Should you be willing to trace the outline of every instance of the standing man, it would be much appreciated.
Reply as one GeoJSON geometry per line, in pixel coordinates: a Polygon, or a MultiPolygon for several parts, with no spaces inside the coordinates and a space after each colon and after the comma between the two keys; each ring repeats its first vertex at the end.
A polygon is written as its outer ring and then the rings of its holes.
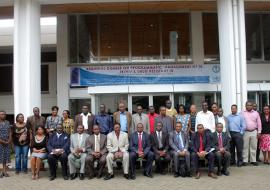
{"type": "Polygon", "coordinates": [[[132,120],[132,114],[130,112],[126,111],[126,107],[124,103],[122,102],[120,102],[118,106],[119,111],[118,111],[113,114],[113,118],[114,124],[119,123],[121,127],[121,131],[125,132],[129,134],[131,134],[132,120]]]}
{"type": "Polygon", "coordinates": [[[106,164],[107,148],[106,149],[107,143],[107,138],[104,134],[100,133],[100,128],[98,125],[94,125],[93,128],[93,133],[86,141],[86,149],[88,156],[87,154],[86,161],[86,168],[88,168],[87,174],[88,172],[89,174],[89,179],[91,179],[95,176],[97,176],[97,178],[101,178],[102,176],[103,171],[106,164]],[[99,166],[97,173],[98,174],[95,174],[94,167],[94,162],[98,160],[99,166]]]}
{"type": "Polygon", "coordinates": [[[177,113],[176,109],[172,107],[172,103],[171,100],[167,100],[165,103],[166,107],[166,115],[173,118],[174,117],[178,114],[177,113]]]}
{"type": "Polygon", "coordinates": [[[144,176],[151,178],[153,177],[152,174],[152,166],[154,159],[154,154],[151,150],[150,136],[146,133],[142,131],[144,127],[142,123],[138,123],[137,126],[137,131],[133,133],[132,134],[130,138],[130,170],[131,168],[130,178],[133,180],[135,180],[136,176],[135,175],[135,167],[136,161],[138,158],[147,160],[145,165],[144,172],[144,176]]]}
{"type": "Polygon", "coordinates": [[[192,104],[190,107],[190,117],[189,121],[190,131],[190,137],[191,135],[191,134],[195,133],[196,118],[197,112],[196,105],[192,104]]]}
{"type": "Polygon", "coordinates": [[[221,176],[221,174],[228,176],[229,174],[228,168],[230,163],[230,156],[231,156],[229,151],[230,147],[230,139],[228,135],[228,133],[223,132],[223,125],[222,123],[218,123],[216,126],[216,131],[213,135],[213,146],[215,149],[215,155],[217,163],[218,168],[217,175],[220,176],[221,176]],[[221,168],[222,166],[222,170],[221,168]]]}
{"type": "MultiPolygon", "coordinates": [[[[261,162],[260,157],[260,147],[259,149],[260,142],[260,138],[258,138],[257,146],[256,155],[256,160],[257,162],[261,162]]],[[[258,112],[260,116],[262,114],[258,111],[258,107],[256,103],[254,101],[253,106],[253,110],[258,112]]]]}
{"type": "Polygon", "coordinates": [[[147,115],[148,114],[143,113],[143,109],[141,105],[138,105],[137,108],[137,113],[132,115],[132,132],[135,132],[136,131],[136,127],[138,123],[142,123],[144,127],[144,132],[148,133],[149,135],[150,131],[150,128],[149,119],[147,115]]]}
{"type": "Polygon", "coordinates": [[[202,111],[198,112],[196,118],[195,131],[197,131],[196,127],[200,124],[202,124],[206,133],[211,133],[215,132],[215,119],[213,113],[210,111],[208,111],[208,104],[207,102],[203,102],[202,105],[202,111]]]}
{"type": "Polygon", "coordinates": [[[86,150],[86,140],[89,136],[88,134],[84,133],[84,127],[81,125],[80,124],[77,128],[77,133],[71,135],[70,140],[70,149],[71,153],[69,154],[68,159],[70,175],[70,179],[73,180],[77,177],[76,168],[77,164],[79,164],[80,168],[79,167],[80,171],[79,176],[80,180],[83,180],[85,177],[85,168],[86,150]]]}
{"type": "Polygon", "coordinates": [[[95,117],[94,116],[94,115],[89,112],[89,109],[87,105],[83,105],[85,106],[82,106],[82,113],[77,115],[76,116],[75,118],[74,131],[76,134],[77,128],[79,125],[83,125],[84,127],[85,132],[89,134],[92,134],[92,130],[94,122],[95,117]]]}
{"type": "Polygon", "coordinates": [[[147,115],[149,119],[150,130],[150,134],[153,134],[155,131],[155,120],[158,115],[158,114],[155,113],[155,109],[154,106],[149,106],[149,113],[147,115]]]}
{"type": "Polygon", "coordinates": [[[70,152],[70,140],[68,135],[63,132],[63,128],[61,124],[58,124],[56,129],[56,133],[54,133],[50,136],[49,137],[47,148],[48,152],[48,160],[50,172],[50,181],[55,180],[56,176],[57,163],[59,159],[61,163],[62,173],[64,180],[68,180],[67,165],[68,160],[68,156],[70,152]]]}
{"type": "Polygon", "coordinates": [[[176,122],[175,130],[174,131],[170,133],[169,139],[169,143],[171,148],[171,155],[173,156],[174,164],[174,177],[179,177],[180,175],[183,177],[188,176],[190,177],[191,176],[190,171],[190,154],[188,150],[189,145],[189,141],[188,136],[182,129],[182,123],[180,122],[176,122]],[[185,166],[186,170],[182,168],[180,168],[180,160],[179,160],[181,157],[184,158],[185,162],[185,166]]]}
{"type": "Polygon", "coordinates": [[[162,123],[163,126],[162,131],[168,134],[172,131],[173,131],[173,118],[169,116],[166,115],[166,108],[163,106],[161,106],[159,110],[160,111],[160,115],[156,117],[155,124],[155,128],[159,122],[162,123]]]}
{"type": "Polygon", "coordinates": [[[106,135],[113,130],[113,121],[111,116],[107,114],[106,113],[106,106],[103,104],[100,105],[100,110],[99,114],[95,116],[95,120],[94,124],[99,125],[100,129],[100,133],[106,135]]]}
{"type": "Polygon", "coordinates": [[[115,123],[114,126],[114,131],[108,134],[107,139],[107,145],[108,155],[106,156],[106,160],[108,169],[108,173],[105,177],[104,180],[109,180],[114,177],[113,170],[113,162],[116,160],[121,160],[123,165],[124,174],[124,178],[129,179],[128,170],[129,172],[129,155],[128,151],[129,145],[128,134],[125,132],[121,131],[121,127],[119,123],[115,123]]]}
{"type": "Polygon", "coordinates": [[[227,117],[228,123],[228,129],[230,133],[231,137],[230,151],[231,155],[231,165],[235,165],[236,164],[235,157],[235,149],[236,147],[237,155],[237,166],[240,167],[242,166],[243,162],[243,137],[246,127],[246,123],[243,116],[241,114],[237,113],[237,105],[235,104],[234,103],[231,107],[231,114],[227,117]]]}
{"type": "Polygon", "coordinates": [[[244,143],[243,158],[244,162],[243,164],[244,166],[247,165],[247,164],[250,159],[251,164],[255,166],[258,166],[256,159],[257,142],[260,137],[261,133],[262,126],[260,116],[258,112],[253,110],[253,106],[252,102],[248,101],[246,103],[246,110],[242,111],[242,114],[245,119],[246,123],[246,130],[244,134],[244,143]]]}
{"type": "Polygon", "coordinates": [[[215,120],[215,124],[219,123],[218,122],[218,115],[219,107],[217,103],[213,103],[211,106],[211,110],[214,116],[215,120]]]}
{"type": "Polygon", "coordinates": [[[31,138],[35,136],[37,128],[40,126],[41,126],[45,127],[45,123],[46,121],[44,117],[40,115],[40,111],[38,107],[34,107],[33,109],[33,113],[34,115],[28,117],[26,123],[27,128],[30,129],[31,134],[31,138]]]}
{"type": "Polygon", "coordinates": [[[162,128],[163,126],[161,122],[157,123],[156,132],[155,131],[152,135],[151,133],[151,144],[155,155],[156,171],[158,173],[162,174],[162,175],[167,173],[165,171],[168,166],[169,161],[170,163],[169,146],[169,134],[165,133],[162,132],[162,128]]]}

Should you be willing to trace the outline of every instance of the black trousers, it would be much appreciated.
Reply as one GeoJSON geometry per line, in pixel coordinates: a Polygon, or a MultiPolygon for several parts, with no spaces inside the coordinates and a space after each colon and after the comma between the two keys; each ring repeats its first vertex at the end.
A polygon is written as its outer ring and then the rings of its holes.
{"type": "Polygon", "coordinates": [[[237,157],[237,163],[242,163],[243,161],[243,135],[241,133],[237,132],[230,131],[231,137],[230,151],[231,155],[231,163],[235,164],[236,163],[235,158],[235,149],[236,147],[237,157]]]}
{"type": "Polygon", "coordinates": [[[231,152],[225,151],[224,154],[220,153],[221,152],[216,152],[215,154],[218,170],[219,171],[227,171],[228,166],[229,168],[231,154],[229,153],[231,152]]]}
{"type": "Polygon", "coordinates": [[[260,157],[260,148],[259,147],[260,143],[260,139],[258,139],[257,146],[256,157],[256,161],[257,161],[261,160],[259,159],[260,157]]]}
{"type": "MultiPolygon", "coordinates": [[[[153,152],[151,151],[150,151],[146,154],[148,155],[145,155],[144,159],[148,160],[146,162],[146,163],[144,167],[144,172],[148,174],[151,174],[152,172],[152,165],[154,160],[154,156],[155,157],[153,152]]],[[[130,152],[129,155],[130,163],[131,175],[135,175],[135,167],[136,161],[138,157],[138,154],[135,152],[130,152]]]]}
{"type": "Polygon", "coordinates": [[[65,176],[67,176],[68,175],[67,170],[68,157],[67,156],[64,152],[63,154],[59,155],[49,154],[48,157],[48,162],[50,171],[50,175],[52,176],[56,176],[57,165],[58,159],[61,163],[62,171],[62,175],[65,176]]]}
{"type": "Polygon", "coordinates": [[[156,167],[157,171],[162,172],[168,167],[168,163],[169,163],[171,159],[169,153],[167,153],[165,157],[160,157],[160,156],[157,152],[155,155],[155,159],[156,167]]]}
{"type": "MultiPolygon", "coordinates": [[[[205,157],[208,161],[208,171],[209,173],[214,171],[214,166],[215,154],[212,152],[208,153],[205,157]]],[[[197,153],[193,152],[191,155],[192,161],[193,169],[195,173],[199,172],[199,155],[198,157],[197,153]]]]}

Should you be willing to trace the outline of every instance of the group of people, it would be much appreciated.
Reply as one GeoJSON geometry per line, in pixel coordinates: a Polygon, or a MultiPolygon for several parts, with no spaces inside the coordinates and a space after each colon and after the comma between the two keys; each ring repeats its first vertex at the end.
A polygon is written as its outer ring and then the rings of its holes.
{"type": "Polygon", "coordinates": [[[179,105],[178,113],[172,106],[171,100],[167,100],[164,106],[160,106],[158,115],[154,107],[150,105],[148,114],[143,113],[143,107],[138,104],[136,115],[128,112],[124,103],[119,103],[118,110],[112,115],[106,114],[106,106],[101,104],[98,116],[90,113],[88,106],[83,106],[81,114],[76,115],[75,120],[71,119],[69,110],[64,110],[61,118],[58,114],[58,107],[53,105],[51,115],[46,119],[40,115],[40,111],[38,107],[33,108],[33,116],[28,117],[25,123],[24,114],[17,114],[15,123],[12,127],[6,119],[5,111],[0,111],[0,163],[4,164],[0,177],[8,177],[6,164],[10,162],[11,143],[14,145],[16,163],[15,168],[16,175],[22,172],[27,173],[28,154],[31,150],[31,164],[32,180],[39,179],[39,173],[43,165],[43,160],[48,159],[51,180],[56,179],[56,172],[59,160],[61,165],[63,178],[73,180],[78,177],[82,180],[86,178],[91,179],[95,177],[107,180],[114,178],[114,166],[123,167],[124,178],[132,180],[136,179],[136,168],[143,166],[143,175],[152,178],[153,174],[152,170],[154,161],[156,173],[165,174],[171,167],[175,177],[189,177],[193,176],[198,180],[201,175],[200,170],[201,162],[207,162],[208,168],[208,176],[212,178],[223,175],[227,176],[230,174],[228,170],[229,165],[245,166],[250,162],[254,167],[258,165],[260,149],[263,153],[264,164],[270,164],[270,133],[269,106],[264,106],[262,114],[256,110],[256,105],[251,102],[246,102],[246,109],[238,114],[237,105],[231,105],[231,114],[225,118],[222,110],[215,102],[208,111],[208,102],[202,102],[202,110],[198,112],[195,105],[191,105],[188,114],[184,105],[179,105]],[[102,175],[107,164],[107,171],[105,176],[102,175]],[[214,166],[218,166],[215,172],[214,166]]]}

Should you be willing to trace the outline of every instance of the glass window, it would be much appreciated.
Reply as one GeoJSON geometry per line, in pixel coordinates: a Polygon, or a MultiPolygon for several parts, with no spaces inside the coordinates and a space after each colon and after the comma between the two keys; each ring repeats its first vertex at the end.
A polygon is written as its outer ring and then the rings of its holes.
{"type": "Polygon", "coordinates": [[[190,37],[189,14],[187,13],[165,13],[167,14],[162,14],[162,41],[163,59],[173,58],[174,54],[175,54],[177,58],[179,55],[180,60],[185,60],[188,58],[186,57],[190,55],[190,37]]]}
{"type": "Polygon", "coordinates": [[[261,46],[262,48],[261,39],[261,34],[260,15],[258,14],[246,14],[245,22],[246,24],[246,48],[247,60],[258,60],[262,59],[262,51],[261,46]]]}
{"type": "Polygon", "coordinates": [[[265,60],[270,60],[270,15],[268,14],[266,14],[262,16],[262,22],[263,30],[263,34],[264,40],[263,38],[264,44],[264,54],[265,60]]]}
{"type": "Polygon", "coordinates": [[[203,31],[204,47],[205,61],[215,61],[219,60],[219,44],[218,25],[217,14],[215,13],[203,13],[203,31]]]}
{"type": "Polygon", "coordinates": [[[124,102],[127,108],[128,95],[126,94],[99,94],[101,95],[96,95],[96,103],[95,107],[96,109],[96,113],[100,112],[99,111],[99,108],[100,104],[104,104],[106,105],[106,109],[108,113],[112,115],[114,112],[118,110],[118,106],[119,102],[124,102]]]}
{"type": "Polygon", "coordinates": [[[1,66],[0,69],[0,81],[3,81],[1,82],[0,83],[0,93],[11,93],[13,88],[13,70],[12,66],[1,66]],[[6,82],[3,82],[4,81],[6,82]]]}
{"type": "Polygon", "coordinates": [[[91,113],[91,99],[70,99],[69,102],[70,109],[69,109],[71,113],[71,118],[75,118],[76,115],[82,112],[82,106],[87,105],[91,113]]]}
{"type": "Polygon", "coordinates": [[[131,17],[131,43],[132,57],[133,61],[147,60],[160,59],[160,33],[159,18],[159,14],[132,14],[131,17]]]}

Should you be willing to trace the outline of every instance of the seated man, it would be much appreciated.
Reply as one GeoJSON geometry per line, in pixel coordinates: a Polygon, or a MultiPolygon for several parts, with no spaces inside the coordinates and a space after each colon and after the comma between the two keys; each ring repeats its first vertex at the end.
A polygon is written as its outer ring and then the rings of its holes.
{"type": "Polygon", "coordinates": [[[106,164],[107,148],[106,149],[107,141],[107,136],[100,133],[100,128],[98,125],[94,125],[93,128],[93,133],[86,141],[86,149],[88,156],[87,154],[86,161],[86,165],[88,169],[89,177],[89,179],[92,179],[95,175],[94,166],[94,162],[97,161],[99,162],[99,168],[96,176],[98,177],[96,178],[101,178],[102,176],[103,170],[106,164]]]}
{"type": "Polygon", "coordinates": [[[175,129],[174,131],[170,133],[169,142],[171,149],[171,153],[173,157],[174,163],[174,176],[177,177],[181,174],[182,177],[189,176],[190,178],[190,154],[188,150],[189,143],[188,136],[182,129],[182,123],[180,122],[176,122],[175,129]],[[183,157],[185,161],[186,170],[184,171],[180,169],[180,162],[179,158],[182,157],[183,157]]]}
{"type": "Polygon", "coordinates": [[[70,152],[70,140],[68,135],[63,132],[63,128],[61,124],[58,124],[56,129],[56,133],[54,133],[50,136],[49,137],[47,148],[48,152],[48,161],[50,172],[50,181],[54,180],[56,177],[56,173],[58,159],[59,161],[60,159],[62,170],[63,179],[68,180],[67,167],[68,155],[70,152]]]}
{"type": "Polygon", "coordinates": [[[166,173],[165,171],[168,166],[168,162],[169,163],[171,159],[168,151],[169,149],[169,135],[166,133],[161,131],[163,126],[161,122],[158,122],[156,128],[156,133],[155,131],[152,135],[151,133],[151,142],[152,146],[155,156],[156,166],[157,172],[161,174],[165,174],[166,173]]]}
{"type": "Polygon", "coordinates": [[[137,158],[146,159],[147,161],[144,170],[144,175],[151,178],[153,177],[152,174],[152,166],[154,159],[154,154],[151,150],[150,137],[148,133],[143,132],[143,129],[144,127],[142,123],[138,123],[137,126],[137,131],[131,134],[130,141],[130,166],[131,170],[130,177],[133,181],[136,177],[135,176],[135,166],[137,158]]]}
{"type": "Polygon", "coordinates": [[[84,178],[85,168],[86,148],[85,143],[86,145],[86,140],[89,136],[88,134],[84,133],[84,129],[83,125],[78,125],[77,129],[77,133],[71,135],[70,140],[70,150],[71,152],[68,157],[69,168],[70,174],[70,179],[73,180],[77,177],[76,168],[76,167],[80,167],[80,171],[79,176],[80,180],[83,180],[84,178]]]}
{"type": "Polygon", "coordinates": [[[227,169],[229,165],[231,156],[229,151],[230,149],[230,139],[227,132],[222,132],[223,130],[223,124],[221,123],[217,123],[216,126],[216,132],[214,132],[212,136],[213,140],[213,147],[214,147],[216,152],[215,153],[218,168],[217,175],[220,176],[223,174],[227,176],[229,175],[229,171],[227,171],[227,169]],[[222,166],[222,170],[221,168],[222,166]]]}
{"type": "Polygon", "coordinates": [[[108,154],[106,158],[106,161],[108,169],[108,173],[105,177],[104,180],[109,180],[114,177],[113,170],[113,162],[116,160],[122,160],[123,167],[124,173],[124,178],[129,179],[128,171],[129,169],[129,159],[128,146],[129,148],[128,134],[125,132],[121,131],[121,127],[119,123],[115,123],[114,126],[114,131],[108,134],[107,139],[107,146],[108,154]]]}
{"type": "Polygon", "coordinates": [[[199,162],[200,158],[206,158],[208,161],[208,176],[213,178],[215,179],[218,177],[213,173],[214,171],[214,162],[215,156],[211,149],[212,148],[211,143],[211,138],[209,133],[204,131],[204,127],[202,124],[198,124],[197,127],[197,132],[196,132],[192,135],[191,142],[191,147],[192,155],[191,153],[192,163],[196,174],[195,178],[198,179],[200,178],[199,166],[199,162]]]}

